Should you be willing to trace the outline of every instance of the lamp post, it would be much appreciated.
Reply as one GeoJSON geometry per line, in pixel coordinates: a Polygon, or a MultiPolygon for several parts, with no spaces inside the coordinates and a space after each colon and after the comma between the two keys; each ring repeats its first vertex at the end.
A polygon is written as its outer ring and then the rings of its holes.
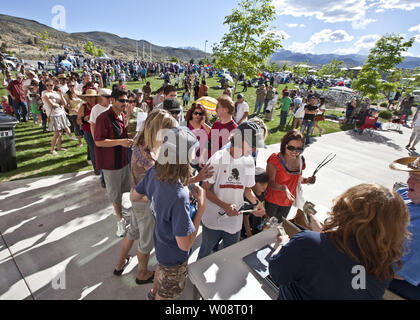
{"type": "Polygon", "coordinates": [[[205,58],[206,56],[206,47],[208,40],[205,40],[205,58]]]}

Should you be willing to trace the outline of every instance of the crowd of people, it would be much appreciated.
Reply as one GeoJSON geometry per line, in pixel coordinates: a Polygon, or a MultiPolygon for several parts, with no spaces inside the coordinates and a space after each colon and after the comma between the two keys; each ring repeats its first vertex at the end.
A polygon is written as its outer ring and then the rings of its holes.
{"type": "MultiPolygon", "coordinates": [[[[65,151],[61,146],[63,132],[82,147],[82,136],[87,144],[87,156],[107,193],[117,215],[116,236],[125,238],[113,273],[119,277],[130,261],[129,251],[137,240],[138,271],[135,282],[139,285],[153,282],[153,289],[147,294],[148,299],[177,299],[185,288],[188,259],[201,224],[202,238],[198,255],[200,259],[264,230],[270,218],[286,219],[301,190],[301,184],[315,184],[315,176],[302,177],[307,164],[302,154],[315,128],[323,132],[318,123],[324,120],[325,100],[311,92],[283,89],[280,100],[281,116],[279,126],[285,127],[290,111],[293,115],[293,122],[281,141],[279,150],[267,159],[266,168],[256,168],[256,159],[268,133],[267,127],[259,115],[271,112],[270,104],[278,94],[272,85],[262,83],[256,92],[257,100],[252,115],[242,93],[236,96],[236,103],[228,84],[224,84],[222,94],[218,97],[216,109],[217,120],[211,123],[205,106],[195,100],[208,94],[206,74],[192,68],[187,70],[183,81],[182,106],[176,93],[181,82],[180,73],[173,64],[120,64],[86,65],[81,77],[78,73],[51,75],[45,71],[39,73],[23,70],[13,79],[7,74],[8,97],[2,97],[19,121],[28,121],[28,110],[32,113],[33,121],[53,133],[50,154],[65,151]],[[128,91],[124,88],[128,75],[133,78],[139,75],[145,82],[142,90],[128,91]],[[152,73],[163,78],[163,86],[154,92],[145,77],[152,73]],[[154,248],[158,264],[154,272],[147,269],[150,253],[154,248]],[[130,192],[131,210],[124,213],[122,195],[130,192]],[[116,79],[106,69],[120,70],[116,79]],[[112,79],[120,82],[109,89],[112,79]],[[171,84],[171,74],[175,74],[175,85],[171,84]],[[192,90],[195,102],[189,105],[192,90]]],[[[419,287],[418,250],[412,246],[409,255],[403,250],[408,240],[409,215],[415,243],[418,244],[418,220],[416,175],[420,169],[411,169],[406,204],[399,195],[381,186],[366,184],[351,188],[336,200],[329,220],[323,224],[311,218],[312,231],[301,232],[274,254],[270,262],[270,274],[279,287],[279,299],[343,298],[348,299],[380,299],[392,282],[399,294],[417,298],[419,287]],[[351,268],[356,262],[365,266],[368,273],[367,289],[361,293],[351,288],[351,268]],[[392,281],[396,276],[400,283],[392,281]]]]}

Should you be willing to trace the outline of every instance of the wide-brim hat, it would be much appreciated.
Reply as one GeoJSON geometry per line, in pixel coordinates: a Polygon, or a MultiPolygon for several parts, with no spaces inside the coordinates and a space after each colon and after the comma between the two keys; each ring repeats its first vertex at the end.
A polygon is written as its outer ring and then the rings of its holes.
{"type": "Polygon", "coordinates": [[[112,90],[105,88],[100,88],[98,94],[98,96],[107,97],[105,98],[110,98],[112,93],[112,90]]]}
{"type": "Polygon", "coordinates": [[[85,99],[91,97],[97,97],[99,96],[97,90],[93,89],[87,89],[85,93],[85,94],[80,95],[78,96],[82,99],[85,99]]]}
{"type": "Polygon", "coordinates": [[[65,79],[68,77],[64,74],[59,74],[58,77],[58,79],[65,79]]]}
{"type": "Polygon", "coordinates": [[[399,171],[412,172],[419,172],[420,174],[420,157],[403,157],[405,158],[401,158],[394,161],[389,165],[390,169],[399,171]]]}

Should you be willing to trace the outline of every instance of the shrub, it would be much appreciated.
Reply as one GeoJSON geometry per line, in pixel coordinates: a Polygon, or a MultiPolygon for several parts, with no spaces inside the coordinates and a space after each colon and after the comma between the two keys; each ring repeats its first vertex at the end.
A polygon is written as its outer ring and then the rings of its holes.
{"type": "Polygon", "coordinates": [[[388,104],[387,102],[381,102],[380,105],[380,107],[385,108],[389,105],[388,104]]]}
{"type": "Polygon", "coordinates": [[[390,120],[391,119],[393,115],[392,112],[391,112],[387,110],[383,110],[379,112],[379,117],[386,120],[390,120]]]}

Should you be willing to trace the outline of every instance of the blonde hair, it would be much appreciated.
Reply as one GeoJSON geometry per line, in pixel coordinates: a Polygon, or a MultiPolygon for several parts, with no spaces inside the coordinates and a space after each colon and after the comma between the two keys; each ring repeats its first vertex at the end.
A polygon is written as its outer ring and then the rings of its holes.
{"type": "Polygon", "coordinates": [[[154,151],[160,146],[161,142],[157,139],[158,133],[161,129],[169,129],[173,128],[177,126],[177,122],[173,116],[167,111],[162,109],[155,109],[150,112],[145,121],[142,129],[134,142],[134,145],[141,145],[150,152],[154,151]]]}
{"type": "Polygon", "coordinates": [[[224,108],[228,109],[228,113],[232,115],[233,115],[235,110],[235,106],[233,101],[230,96],[226,95],[221,95],[217,100],[220,105],[224,108]]]}
{"type": "Polygon", "coordinates": [[[380,280],[391,280],[394,276],[394,263],[399,269],[401,266],[401,258],[403,254],[404,242],[411,234],[406,230],[409,222],[409,214],[408,209],[401,197],[395,192],[376,184],[361,184],[351,188],[334,200],[331,216],[323,227],[323,231],[330,237],[337,248],[356,262],[362,264],[368,272],[380,280]]]}
{"type": "Polygon", "coordinates": [[[157,161],[155,165],[156,175],[156,179],[165,183],[170,183],[174,184],[180,180],[183,185],[186,185],[192,173],[192,169],[189,163],[185,164],[179,164],[177,160],[176,164],[165,163],[167,164],[159,164],[157,161]]]}

